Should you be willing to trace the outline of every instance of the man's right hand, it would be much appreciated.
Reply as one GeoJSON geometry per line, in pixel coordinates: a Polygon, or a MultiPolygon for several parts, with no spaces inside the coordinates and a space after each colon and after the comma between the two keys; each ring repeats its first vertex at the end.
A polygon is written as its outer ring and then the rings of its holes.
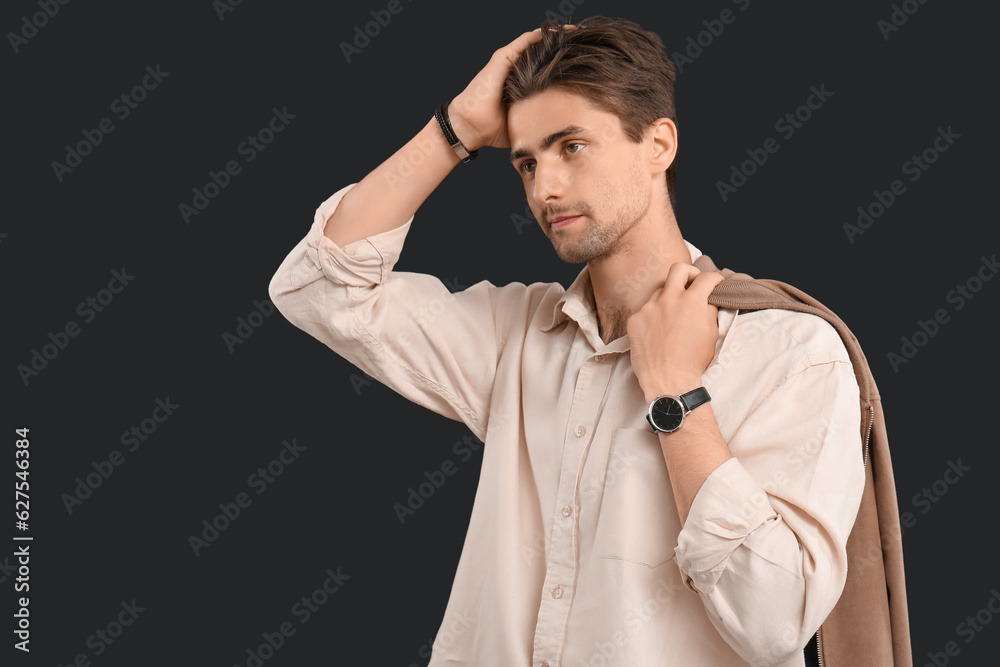
{"type": "Polygon", "coordinates": [[[510,145],[507,129],[507,119],[501,104],[504,83],[512,67],[526,47],[541,40],[541,28],[523,34],[507,45],[495,51],[489,62],[448,106],[448,113],[455,133],[469,151],[485,146],[502,148],[510,145]]]}
{"type": "MultiPolygon", "coordinates": [[[[460,160],[446,140],[432,112],[429,119],[418,134],[366,176],[345,196],[327,221],[323,232],[326,237],[341,247],[353,242],[397,228],[410,218],[460,160]]],[[[523,34],[512,42],[495,52],[487,65],[449,105],[448,112],[455,133],[469,151],[485,146],[508,147],[507,120],[501,102],[504,84],[513,64],[527,46],[541,40],[541,29],[523,34]]]]}

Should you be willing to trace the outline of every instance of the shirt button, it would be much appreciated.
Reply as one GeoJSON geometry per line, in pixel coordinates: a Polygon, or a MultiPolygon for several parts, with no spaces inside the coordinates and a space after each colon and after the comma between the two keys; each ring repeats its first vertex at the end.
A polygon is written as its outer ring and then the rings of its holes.
{"type": "Polygon", "coordinates": [[[594,359],[596,362],[600,362],[603,361],[605,355],[601,354],[597,354],[599,355],[595,355],[594,359]]]}
{"type": "Polygon", "coordinates": [[[552,596],[557,599],[561,598],[563,594],[563,589],[561,586],[557,586],[553,589],[552,594],[552,596]]]}
{"type": "Polygon", "coordinates": [[[562,516],[566,517],[570,516],[572,512],[572,508],[568,505],[564,505],[561,510],[562,516]]]}
{"type": "Polygon", "coordinates": [[[581,425],[576,428],[575,435],[578,437],[583,437],[586,433],[586,427],[581,425]]]}

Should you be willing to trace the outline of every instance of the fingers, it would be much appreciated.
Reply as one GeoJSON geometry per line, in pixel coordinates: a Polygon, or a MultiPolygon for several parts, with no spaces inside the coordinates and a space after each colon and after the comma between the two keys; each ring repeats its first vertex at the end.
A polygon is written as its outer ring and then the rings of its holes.
{"type": "Polygon", "coordinates": [[[664,285],[664,291],[673,294],[686,291],[694,297],[707,300],[710,293],[723,279],[721,273],[712,271],[704,272],[689,264],[675,263],[668,270],[664,285]]]}
{"type": "Polygon", "coordinates": [[[542,40],[542,33],[540,27],[533,30],[522,34],[502,49],[507,57],[515,59],[519,56],[521,52],[531,44],[542,40]]]}
{"type": "MultiPolygon", "coordinates": [[[[507,45],[499,50],[508,62],[512,65],[527,47],[542,40],[543,35],[540,27],[524,33],[507,45]]],[[[562,26],[565,30],[574,30],[577,26],[570,24],[562,26]]],[[[558,28],[550,27],[549,32],[557,32],[558,28]]]]}
{"type": "Polygon", "coordinates": [[[706,272],[700,272],[688,286],[688,292],[706,300],[716,286],[723,281],[723,277],[720,272],[711,271],[706,272]]]}
{"type": "MultiPolygon", "coordinates": [[[[524,33],[518,37],[501,50],[511,52],[515,57],[521,53],[528,45],[541,41],[543,35],[540,27],[524,33]]],[[[574,30],[577,26],[570,24],[562,26],[565,30],[574,30]]],[[[548,32],[557,32],[558,28],[550,27],[548,32]]]]}
{"type": "Polygon", "coordinates": [[[664,286],[666,290],[674,293],[685,290],[688,286],[700,272],[697,268],[690,264],[676,263],[669,267],[665,281],[664,286]]]}
{"type": "Polygon", "coordinates": [[[541,40],[542,36],[541,28],[535,28],[534,30],[527,32],[523,33],[519,39],[525,40],[525,45],[541,40]]]}

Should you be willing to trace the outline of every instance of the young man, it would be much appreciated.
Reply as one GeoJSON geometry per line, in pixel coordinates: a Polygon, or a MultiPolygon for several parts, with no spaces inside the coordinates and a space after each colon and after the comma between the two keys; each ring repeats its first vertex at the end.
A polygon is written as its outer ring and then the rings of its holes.
{"type": "Polygon", "coordinates": [[[858,509],[865,477],[860,441],[859,390],[846,350],[834,329],[817,317],[780,309],[738,314],[708,305],[707,298],[722,276],[693,267],[701,252],[683,240],[674,215],[673,166],[679,144],[673,104],[674,69],[658,37],[627,21],[593,19],[569,27],[544,25],[501,48],[459,96],[406,145],[357,184],[342,189],[320,206],[308,233],[283,262],[270,285],[270,297],[287,319],[402,395],[443,415],[463,422],[485,443],[483,467],[466,541],[430,664],[485,667],[602,665],[712,667],[804,664],[803,648],[836,603],[846,580],[846,542],[858,509]],[[509,147],[533,213],[562,260],[587,263],[568,290],[557,283],[495,286],[484,281],[453,295],[433,276],[392,271],[417,208],[464,156],[484,146],[509,147]]]}

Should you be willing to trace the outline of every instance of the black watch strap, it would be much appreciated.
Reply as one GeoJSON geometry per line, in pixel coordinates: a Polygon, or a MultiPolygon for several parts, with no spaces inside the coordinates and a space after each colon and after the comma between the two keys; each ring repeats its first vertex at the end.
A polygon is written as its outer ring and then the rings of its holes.
{"type": "Polygon", "coordinates": [[[678,396],[682,403],[686,413],[705,403],[709,402],[711,398],[705,387],[700,387],[696,389],[678,396]]]}

